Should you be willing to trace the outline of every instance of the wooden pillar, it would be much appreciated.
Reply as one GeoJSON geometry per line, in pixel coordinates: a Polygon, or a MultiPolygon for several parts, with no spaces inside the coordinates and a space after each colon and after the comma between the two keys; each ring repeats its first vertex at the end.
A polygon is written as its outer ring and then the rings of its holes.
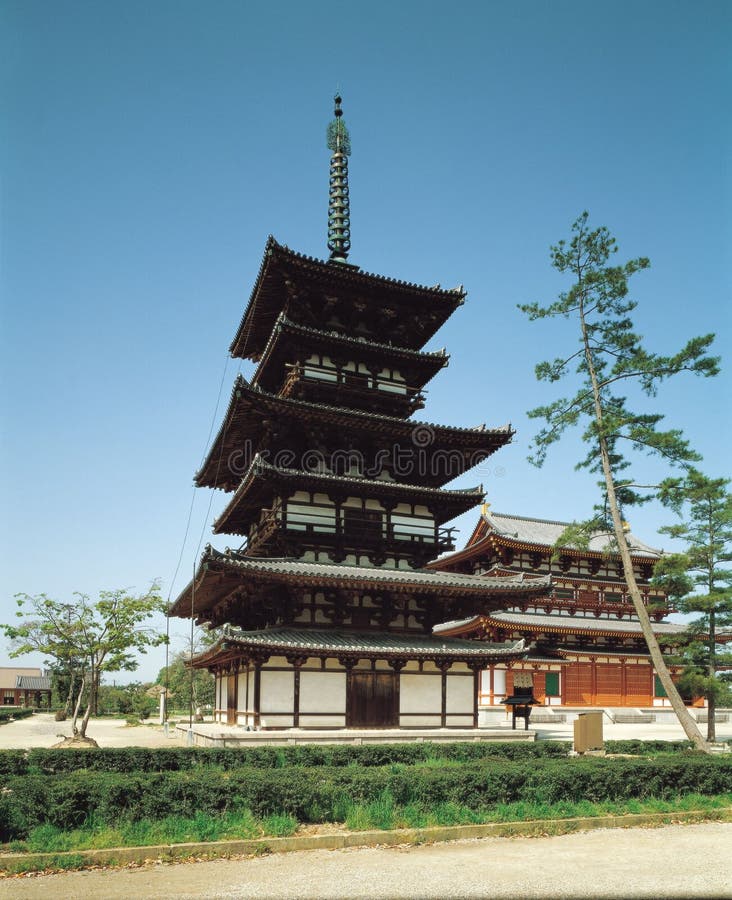
{"type": "Polygon", "coordinates": [[[597,662],[595,657],[591,657],[590,661],[591,663],[591,704],[596,706],[597,686],[597,662]]]}
{"type": "Polygon", "coordinates": [[[300,723],[299,719],[300,715],[300,667],[296,666],[294,669],[294,687],[293,710],[293,727],[298,728],[300,723]]]}
{"type": "Polygon", "coordinates": [[[293,656],[286,656],[287,661],[293,666],[293,727],[299,727],[300,713],[300,670],[307,660],[306,656],[293,656]]]}
{"type": "Polygon", "coordinates": [[[479,663],[468,663],[469,667],[473,673],[473,727],[478,728],[479,710],[479,695],[481,687],[481,675],[483,666],[479,663]]]}
{"type": "Polygon", "coordinates": [[[492,664],[489,669],[489,704],[493,707],[495,700],[495,690],[494,677],[495,665],[492,664]]]}
{"type": "Polygon", "coordinates": [[[627,706],[627,680],[626,661],[625,657],[620,659],[621,675],[621,706],[627,706]]]}
{"type": "Polygon", "coordinates": [[[451,665],[449,661],[438,662],[437,665],[441,672],[441,718],[440,723],[441,727],[446,727],[447,709],[447,673],[451,665]]]}
{"type": "Polygon", "coordinates": [[[392,720],[396,723],[397,727],[400,725],[400,682],[401,678],[400,674],[402,669],[406,664],[406,660],[397,659],[395,660],[389,660],[388,665],[394,670],[394,688],[393,699],[392,720]]]}
{"type": "Polygon", "coordinates": [[[254,669],[253,704],[254,727],[259,729],[260,721],[261,695],[261,669],[262,663],[255,660],[254,669]]]}

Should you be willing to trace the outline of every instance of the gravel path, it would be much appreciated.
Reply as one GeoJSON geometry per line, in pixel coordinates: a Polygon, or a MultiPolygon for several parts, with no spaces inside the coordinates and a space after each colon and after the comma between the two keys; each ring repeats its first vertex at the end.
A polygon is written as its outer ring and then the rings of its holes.
{"type": "Polygon", "coordinates": [[[0,880],[0,898],[23,900],[48,897],[153,900],[173,897],[177,900],[240,898],[294,899],[299,898],[440,898],[583,898],[732,898],[732,825],[711,823],[650,829],[606,830],[544,838],[488,839],[411,847],[298,852],[257,858],[151,866],[147,868],[92,871],[0,880]]]}

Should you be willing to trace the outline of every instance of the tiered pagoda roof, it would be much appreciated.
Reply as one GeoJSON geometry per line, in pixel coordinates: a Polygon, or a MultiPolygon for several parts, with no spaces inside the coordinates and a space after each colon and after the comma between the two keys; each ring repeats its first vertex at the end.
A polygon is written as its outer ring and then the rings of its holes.
{"type": "Polygon", "coordinates": [[[278,490],[287,487],[291,490],[302,490],[326,493],[338,493],[344,496],[353,495],[369,498],[392,498],[397,502],[401,500],[416,503],[423,503],[435,498],[439,499],[439,515],[436,520],[439,525],[472,508],[481,501],[483,494],[482,486],[464,489],[446,490],[418,485],[349,476],[337,476],[329,473],[309,472],[270,465],[258,454],[231,500],[214,524],[214,533],[245,534],[253,513],[271,503],[278,490]]]}
{"type": "Polygon", "coordinates": [[[398,345],[417,350],[426,343],[464,301],[466,294],[462,287],[446,290],[438,286],[426,287],[400,280],[364,272],[355,266],[335,264],[293,251],[270,236],[267,241],[261,266],[249,301],[230,349],[232,356],[258,360],[266,348],[278,317],[287,305],[289,316],[304,315],[315,328],[324,319],[316,313],[328,308],[336,298],[345,305],[370,307],[374,318],[374,334],[382,330],[377,321],[408,320],[408,326],[399,330],[398,345]]]}
{"type": "Polygon", "coordinates": [[[207,611],[223,601],[241,585],[243,575],[251,585],[289,585],[312,589],[347,589],[360,588],[367,591],[388,589],[392,593],[417,594],[443,599],[473,599],[477,607],[487,602],[495,609],[520,597],[543,595],[551,588],[550,577],[529,579],[518,576],[501,579],[487,579],[483,577],[435,571],[310,562],[294,559],[262,558],[245,556],[229,549],[222,552],[207,545],[194,579],[183,591],[171,609],[171,615],[184,616],[204,616],[207,611]]]}
{"type": "MultiPolygon", "coordinates": [[[[255,454],[260,450],[266,432],[263,426],[276,424],[277,428],[329,427],[342,435],[347,435],[351,447],[358,447],[360,441],[376,439],[402,451],[420,450],[431,459],[437,452],[440,465],[427,465],[419,477],[427,485],[441,485],[474,466],[511,440],[514,432],[509,424],[489,430],[484,425],[472,428],[438,425],[358,410],[280,397],[250,385],[242,376],[238,376],[224,420],[205,460],[195,479],[196,485],[233,490],[246,473],[255,454]],[[249,458],[245,453],[245,448],[249,448],[249,458]]],[[[400,477],[397,469],[393,477],[400,477]]]]}
{"type": "Polygon", "coordinates": [[[371,656],[387,659],[449,661],[483,665],[504,660],[513,660],[524,652],[524,641],[493,644],[429,635],[402,635],[390,633],[358,632],[332,629],[325,631],[277,627],[264,631],[251,632],[227,626],[223,635],[213,646],[196,657],[196,665],[203,666],[210,660],[225,665],[228,652],[232,660],[247,654],[253,655],[267,653],[296,657],[303,654],[317,658],[337,657],[342,660],[355,660],[371,656]]]}

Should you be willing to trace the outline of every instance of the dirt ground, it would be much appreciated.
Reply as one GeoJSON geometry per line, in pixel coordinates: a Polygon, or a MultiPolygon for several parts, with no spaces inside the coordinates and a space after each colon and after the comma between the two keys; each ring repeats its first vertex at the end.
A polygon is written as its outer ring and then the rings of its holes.
{"type": "MultiPolygon", "coordinates": [[[[123,719],[98,718],[90,720],[87,731],[88,736],[94,738],[101,747],[140,746],[144,747],[183,746],[185,738],[171,726],[167,737],[162,727],[150,725],[128,726],[123,719]]],[[[14,749],[47,748],[58,742],[62,738],[71,734],[71,721],[56,722],[51,713],[37,713],[32,716],[0,726],[0,749],[14,749]]]]}
{"type": "Polygon", "coordinates": [[[139,869],[101,870],[0,880],[0,898],[30,900],[60,897],[71,900],[91,898],[149,900],[209,898],[215,900],[230,898],[297,900],[301,898],[396,898],[496,898],[582,898],[732,898],[732,825],[713,823],[652,829],[604,830],[546,838],[495,838],[411,847],[298,852],[246,859],[174,864],[155,864],[139,869]]]}
{"type": "MultiPolygon", "coordinates": [[[[86,733],[102,747],[140,746],[144,747],[185,746],[186,734],[177,730],[171,724],[167,736],[161,726],[154,723],[128,727],[123,719],[91,719],[86,733]]],[[[70,721],[55,722],[52,714],[40,713],[31,717],[0,726],[0,749],[43,747],[47,748],[58,742],[60,738],[71,734],[70,721]]],[[[685,736],[678,723],[615,724],[606,720],[602,723],[605,740],[637,738],[641,739],[682,740],[685,736]]],[[[536,732],[538,740],[573,740],[573,722],[563,723],[532,723],[532,730],[536,732]]],[[[720,741],[732,739],[732,721],[718,723],[717,736],[720,741]]],[[[501,729],[510,730],[509,718],[500,724],[501,729]]],[[[706,725],[701,725],[702,734],[706,735],[706,725]]]]}

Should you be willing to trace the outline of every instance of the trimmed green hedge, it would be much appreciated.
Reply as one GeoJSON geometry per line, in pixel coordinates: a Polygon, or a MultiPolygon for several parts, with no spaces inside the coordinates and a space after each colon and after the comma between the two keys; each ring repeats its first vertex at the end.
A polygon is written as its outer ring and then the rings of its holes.
{"type": "Polygon", "coordinates": [[[473,809],[484,809],[499,803],[521,802],[598,801],[657,798],[668,799],[690,793],[710,795],[732,791],[732,760],[698,754],[638,759],[581,758],[514,760],[494,758],[468,762],[456,766],[412,765],[262,768],[244,767],[227,771],[209,766],[183,771],[125,773],[81,771],[55,775],[35,773],[9,777],[0,796],[0,841],[24,839],[34,827],[48,823],[67,830],[88,821],[111,826],[120,820],[159,819],[172,815],[191,817],[198,812],[213,814],[249,809],[257,818],[284,812],[303,822],[342,821],[345,804],[373,801],[387,793],[397,805],[418,804],[427,809],[451,801],[473,809]]]}
{"type": "Polygon", "coordinates": [[[143,748],[135,747],[93,749],[36,749],[29,751],[0,751],[0,776],[38,773],[53,774],[82,770],[128,773],[147,772],[185,771],[203,767],[216,767],[228,771],[244,767],[271,769],[299,766],[330,766],[339,767],[353,765],[369,767],[398,763],[410,765],[438,758],[460,762],[490,758],[509,759],[541,758],[566,756],[570,745],[565,742],[515,743],[497,742],[458,742],[441,744],[421,743],[358,745],[313,745],[278,747],[228,748],[143,748]]]}

